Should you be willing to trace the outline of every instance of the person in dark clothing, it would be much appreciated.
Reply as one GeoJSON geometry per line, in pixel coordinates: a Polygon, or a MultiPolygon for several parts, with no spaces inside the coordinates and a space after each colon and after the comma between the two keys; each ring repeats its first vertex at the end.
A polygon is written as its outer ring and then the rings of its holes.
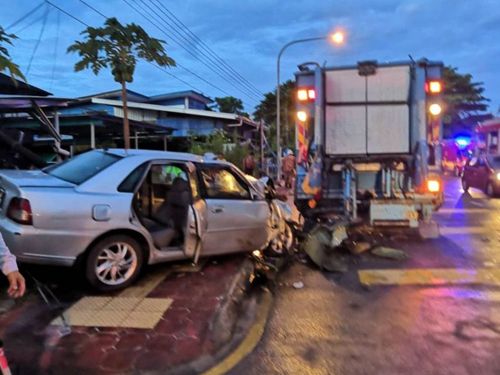
{"type": "Polygon", "coordinates": [[[254,157],[254,152],[252,151],[249,156],[246,157],[243,162],[243,167],[245,174],[253,176],[256,165],[254,157]]]}

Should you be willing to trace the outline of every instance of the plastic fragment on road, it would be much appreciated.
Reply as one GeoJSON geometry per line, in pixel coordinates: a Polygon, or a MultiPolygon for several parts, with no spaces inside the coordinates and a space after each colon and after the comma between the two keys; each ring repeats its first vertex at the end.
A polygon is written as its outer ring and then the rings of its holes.
{"type": "Polygon", "coordinates": [[[388,247],[380,246],[372,250],[371,253],[374,255],[385,258],[399,260],[403,260],[408,258],[408,254],[401,250],[396,249],[388,247]]]}
{"type": "Polygon", "coordinates": [[[296,289],[302,289],[304,287],[304,283],[302,282],[295,282],[294,284],[293,282],[293,287],[296,289]]]}
{"type": "Polygon", "coordinates": [[[328,271],[337,272],[345,272],[348,268],[342,263],[341,256],[336,250],[344,241],[348,237],[345,223],[340,223],[331,226],[320,224],[316,225],[311,231],[307,237],[303,245],[303,249],[312,261],[319,267],[328,271]]]}

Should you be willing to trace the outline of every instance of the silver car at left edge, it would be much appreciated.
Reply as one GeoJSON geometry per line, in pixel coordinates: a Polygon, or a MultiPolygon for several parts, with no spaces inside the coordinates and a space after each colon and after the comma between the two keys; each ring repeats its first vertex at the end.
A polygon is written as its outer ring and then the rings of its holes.
{"type": "Polygon", "coordinates": [[[102,291],[110,291],[124,288],[133,283],[145,265],[184,259],[197,261],[199,257],[267,249],[288,233],[278,233],[272,201],[248,181],[243,173],[230,163],[213,161],[204,162],[202,158],[191,154],[143,150],[129,150],[114,149],[91,151],[39,171],[0,170],[0,230],[7,244],[20,262],[83,267],[87,279],[92,286],[102,291]]]}

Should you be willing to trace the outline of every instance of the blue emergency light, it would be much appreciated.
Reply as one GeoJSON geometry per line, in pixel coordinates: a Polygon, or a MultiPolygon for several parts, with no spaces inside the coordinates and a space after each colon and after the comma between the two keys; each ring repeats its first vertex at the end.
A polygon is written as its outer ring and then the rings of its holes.
{"type": "Polygon", "coordinates": [[[460,137],[455,139],[455,142],[460,149],[467,147],[470,143],[470,139],[468,138],[460,137]]]}

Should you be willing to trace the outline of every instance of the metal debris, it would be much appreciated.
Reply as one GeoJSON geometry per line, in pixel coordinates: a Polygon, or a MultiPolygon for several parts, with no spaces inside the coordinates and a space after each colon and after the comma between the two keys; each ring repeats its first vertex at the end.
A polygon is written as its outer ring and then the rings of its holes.
{"type": "Polygon", "coordinates": [[[408,258],[408,254],[401,250],[396,249],[382,246],[378,246],[380,247],[377,247],[371,251],[372,254],[380,257],[398,260],[403,260],[408,258]]]}
{"type": "Polygon", "coordinates": [[[295,282],[294,284],[293,282],[293,287],[296,289],[302,289],[304,287],[304,283],[302,282],[295,282]]]}
{"type": "Polygon", "coordinates": [[[346,245],[350,252],[354,254],[360,254],[369,250],[373,247],[369,242],[363,241],[358,242],[354,241],[348,241],[346,245]]]}

